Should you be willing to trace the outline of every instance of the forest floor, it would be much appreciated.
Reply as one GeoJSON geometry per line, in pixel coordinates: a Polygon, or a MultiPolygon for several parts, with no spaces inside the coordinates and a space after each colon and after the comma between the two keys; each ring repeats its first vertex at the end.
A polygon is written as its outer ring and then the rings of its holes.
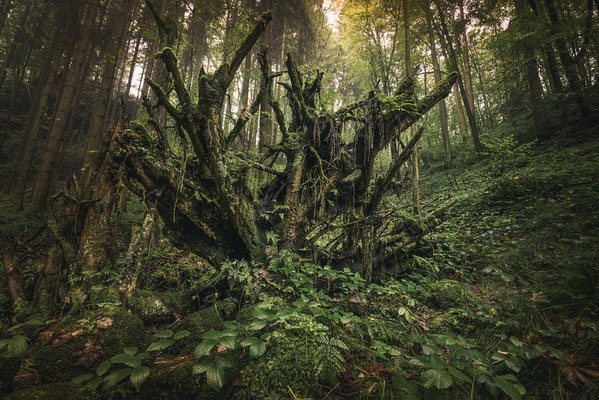
{"type": "MultiPolygon", "coordinates": [[[[422,171],[421,198],[425,212],[453,200],[457,202],[424,231],[422,243],[393,276],[375,284],[367,284],[360,274],[314,265],[293,255],[275,251],[277,238],[271,238],[274,256],[268,265],[249,265],[241,261],[225,264],[219,274],[228,277],[230,297],[209,300],[195,299],[193,294],[214,282],[217,275],[193,257],[161,243],[152,252],[128,313],[123,306],[107,300],[109,289],[98,289],[93,307],[62,319],[14,325],[5,337],[25,336],[31,342],[22,359],[4,358],[0,368],[16,385],[0,384],[2,391],[16,390],[7,399],[52,398],[82,398],[197,399],[212,398],[267,399],[343,399],[364,398],[407,399],[599,399],[599,141],[561,136],[540,145],[517,148],[494,146],[484,162],[456,157],[456,169],[422,171]]],[[[388,198],[389,205],[409,208],[409,192],[404,198],[388,198]]],[[[107,272],[105,285],[119,279],[107,272]]]]}

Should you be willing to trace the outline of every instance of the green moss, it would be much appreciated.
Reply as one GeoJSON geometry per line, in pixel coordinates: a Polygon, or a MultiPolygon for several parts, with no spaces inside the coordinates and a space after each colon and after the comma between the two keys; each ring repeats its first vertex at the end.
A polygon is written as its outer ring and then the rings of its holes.
{"type": "Polygon", "coordinates": [[[75,385],[68,382],[60,382],[19,390],[11,394],[4,398],[6,400],[54,400],[58,399],[73,400],[89,400],[100,399],[99,395],[95,392],[82,386],[75,385]]]}
{"type": "Polygon", "coordinates": [[[55,332],[54,339],[51,343],[33,349],[32,354],[33,368],[37,370],[43,382],[49,382],[68,381],[88,371],[93,371],[100,362],[122,352],[123,347],[134,346],[144,349],[150,342],[149,336],[145,330],[144,325],[138,317],[121,309],[117,309],[109,315],[102,315],[98,318],[93,314],[70,317],[50,328],[49,332],[55,332]],[[104,329],[95,327],[99,320],[111,323],[104,329]],[[66,334],[73,336],[67,340],[66,334]],[[66,338],[61,341],[60,336],[66,338]]]}
{"type": "Polygon", "coordinates": [[[436,306],[442,309],[446,309],[462,305],[466,302],[466,297],[464,289],[460,283],[454,280],[447,279],[443,279],[428,285],[432,300],[436,306]]]}
{"type": "Polygon", "coordinates": [[[263,399],[270,398],[274,395],[283,398],[293,398],[289,387],[298,398],[322,398],[322,394],[319,384],[317,374],[319,354],[317,354],[318,344],[314,338],[308,337],[290,337],[274,333],[268,343],[268,349],[264,356],[250,364],[241,371],[240,382],[240,389],[236,394],[235,399],[263,399]]]}

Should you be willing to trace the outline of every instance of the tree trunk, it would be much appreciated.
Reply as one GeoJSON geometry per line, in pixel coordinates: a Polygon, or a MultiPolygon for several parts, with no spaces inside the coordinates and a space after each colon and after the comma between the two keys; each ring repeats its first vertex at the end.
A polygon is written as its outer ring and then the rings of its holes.
{"type": "Polygon", "coordinates": [[[119,55],[123,42],[124,35],[128,27],[129,17],[133,4],[133,0],[124,0],[114,12],[111,22],[112,28],[111,37],[105,55],[105,61],[100,88],[97,94],[92,118],[89,129],[87,146],[85,152],[84,165],[89,164],[98,150],[100,146],[104,128],[115,76],[116,67],[120,59],[119,55]]]}
{"type": "Polygon", "coordinates": [[[136,44],[133,56],[131,62],[131,64],[128,78],[126,87],[124,93],[127,98],[128,96],[129,98],[131,89],[137,62],[141,41],[142,37],[140,32],[136,40],[136,44]]]}
{"type": "Polygon", "coordinates": [[[582,118],[585,123],[589,123],[589,118],[591,111],[584,96],[582,84],[577,70],[575,61],[569,52],[567,44],[561,35],[560,29],[562,29],[554,4],[554,0],[545,0],[545,5],[549,16],[550,22],[549,26],[561,61],[564,68],[566,77],[582,118]]]}
{"type": "MultiPolygon", "coordinates": [[[[473,139],[475,150],[479,154],[482,150],[482,144],[480,143],[478,126],[475,117],[475,110],[472,109],[467,99],[467,94],[464,83],[459,73],[458,75],[457,82],[463,101],[464,106],[470,127],[473,139]]],[[[444,13],[441,8],[439,0],[434,0],[439,14],[442,32],[444,36],[447,47],[449,66],[451,70],[459,71],[457,57],[453,44],[453,42],[446,23],[444,13]]]]}
{"type": "Polygon", "coordinates": [[[514,0],[516,12],[518,16],[520,29],[523,36],[522,44],[530,92],[532,110],[537,136],[541,138],[546,138],[547,132],[547,119],[543,99],[543,91],[537,67],[535,54],[533,44],[528,38],[526,34],[527,30],[524,24],[526,17],[526,11],[524,5],[523,0],[514,0]]]}
{"type": "MultiPolygon", "coordinates": [[[[444,146],[445,156],[445,168],[452,168],[452,159],[450,142],[448,124],[448,118],[445,100],[443,99],[438,102],[439,110],[439,115],[444,146]]],[[[429,7],[424,7],[426,15],[428,33],[435,81],[435,84],[439,84],[441,80],[441,72],[437,54],[437,52],[432,23],[432,14],[429,7]]]]}
{"type": "Polygon", "coordinates": [[[235,52],[232,59],[209,74],[204,71],[199,80],[198,100],[194,105],[184,85],[173,50],[165,49],[158,54],[172,77],[174,96],[168,96],[160,85],[147,80],[159,102],[190,140],[190,149],[196,156],[189,159],[184,176],[173,176],[172,170],[181,163],[173,153],[160,151],[143,126],[136,125],[116,138],[112,162],[123,167],[125,184],[137,195],[150,194],[163,221],[165,234],[174,245],[196,253],[218,268],[224,260],[245,258],[258,262],[266,260],[266,231],[272,231],[280,237],[279,248],[305,254],[304,248],[313,249],[312,257],[319,259],[331,254],[343,264],[352,259],[356,267],[370,272],[375,264],[386,262],[389,252],[382,245],[378,211],[381,200],[398,168],[408,160],[423,130],[419,130],[410,140],[382,179],[375,179],[373,168],[377,155],[448,94],[457,77],[455,71],[449,74],[420,100],[414,97],[414,79],[410,76],[400,84],[394,98],[400,105],[390,105],[386,98],[372,92],[368,98],[334,111],[323,113],[316,111],[316,99],[321,87],[323,74],[318,72],[314,79],[304,80],[291,56],[287,56],[286,67],[289,83],[283,83],[292,108],[291,119],[287,120],[269,88],[272,79],[264,53],[259,55],[262,80],[249,111],[258,109],[263,96],[268,96],[282,139],[257,160],[231,149],[248,119],[239,117],[228,133],[221,129],[223,99],[236,73],[266,27],[271,14],[265,13],[235,52]],[[312,245],[315,238],[328,232],[321,225],[324,220],[348,221],[356,229],[353,233],[341,228],[333,234],[338,238],[354,237],[356,246],[349,248],[339,240],[323,251],[312,245]],[[249,172],[256,169],[272,175],[254,199],[248,180],[249,172]],[[348,121],[361,121],[351,141],[343,143],[340,138],[341,127],[348,121]],[[265,159],[282,152],[285,166],[276,168],[264,164],[265,159]],[[176,94],[177,104],[170,102],[176,94]]]}
{"type": "Polygon", "coordinates": [[[16,58],[14,53],[18,50],[21,50],[20,44],[22,44],[22,39],[25,34],[27,28],[26,24],[29,17],[31,9],[34,3],[33,1],[28,3],[18,23],[18,27],[14,35],[11,46],[6,54],[6,58],[4,64],[0,70],[0,91],[2,90],[7,74],[10,69],[14,63],[16,58]]]}
{"type": "Polygon", "coordinates": [[[475,106],[473,85],[472,84],[472,76],[470,62],[470,55],[468,38],[466,26],[467,26],[465,17],[463,0],[459,0],[459,4],[460,18],[464,24],[464,28],[461,33],[462,39],[462,55],[464,67],[464,83],[467,101],[470,108],[475,113],[476,108],[475,106]]]}
{"type": "Polygon", "coordinates": [[[79,79],[80,74],[87,54],[87,49],[90,38],[95,27],[95,22],[99,6],[99,1],[95,0],[90,3],[88,8],[84,23],[81,27],[81,35],[76,46],[73,62],[68,72],[67,78],[63,92],[58,103],[56,116],[48,136],[48,141],[41,162],[29,211],[36,211],[45,207],[48,194],[50,189],[51,177],[58,154],[60,138],[64,134],[64,130],[68,121],[68,117],[79,79]]]}
{"type": "MultiPolygon", "coordinates": [[[[421,212],[419,190],[419,170],[418,149],[418,145],[415,144],[412,151],[412,155],[411,159],[412,163],[412,178],[413,194],[412,192],[413,208],[414,214],[420,216],[421,212]]],[[[409,18],[407,0],[403,0],[404,27],[405,43],[405,58],[406,74],[409,74],[411,70],[411,61],[410,54],[411,48],[410,39],[409,18]]],[[[410,126],[410,132],[412,138],[415,134],[414,126],[410,126]]]]}

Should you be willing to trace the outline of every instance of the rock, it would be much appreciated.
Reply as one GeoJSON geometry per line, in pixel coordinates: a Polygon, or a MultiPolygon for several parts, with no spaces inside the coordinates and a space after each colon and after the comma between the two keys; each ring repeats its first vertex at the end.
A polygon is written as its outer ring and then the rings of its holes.
{"type": "Polygon", "coordinates": [[[130,301],[131,311],[141,319],[144,324],[155,324],[171,322],[174,318],[174,314],[164,303],[160,296],[152,292],[144,290],[135,290],[130,301]]]}
{"type": "Polygon", "coordinates": [[[173,322],[175,318],[175,314],[183,315],[190,312],[192,308],[191,297],[189,293],[183,292],[174,293],[170,292],[160,293],[139,289],[134,291],[130,301],[131,311],[135,314],[147,325],[173,322]]]}
{"type": "Polygon", "coordinates": [[[59,383],[53,383],[19,390],[5,397],[4,400],[54,400],[58,399],[71,400],[99,400],[100,396],[96,392],[84,387],[84,386],[75,385],[69,382],[61,382],[59,383]]]}

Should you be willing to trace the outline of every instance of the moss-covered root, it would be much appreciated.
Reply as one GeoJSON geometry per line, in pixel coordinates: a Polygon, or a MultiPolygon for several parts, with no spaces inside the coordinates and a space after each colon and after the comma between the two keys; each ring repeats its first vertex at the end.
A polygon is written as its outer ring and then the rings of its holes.
{"type": "Polygon", "coordinates": [[[58,399],[71,400],[100,400],[100,396],[96,392],[84,387],[67,382],[61,382],[57,383],[53,383],[20,390],[16,391],[4,398],[4,400],[54,400],[58,399]]]}

